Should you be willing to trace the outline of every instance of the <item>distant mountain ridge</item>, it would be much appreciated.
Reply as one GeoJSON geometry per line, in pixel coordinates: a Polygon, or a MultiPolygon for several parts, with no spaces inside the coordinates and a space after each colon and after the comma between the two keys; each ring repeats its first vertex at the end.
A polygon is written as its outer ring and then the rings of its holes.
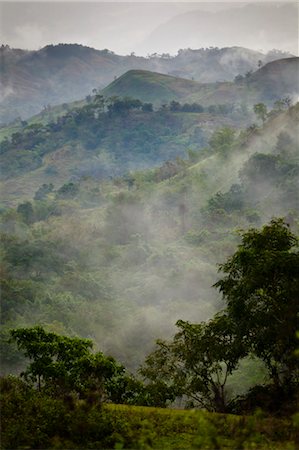
{"type": "Polygon", "coordinates": [[[12,49],[7,46],[0,47],[0,86],[1,90],[0,103],[0,123],[8,123],[18,117],[25,119],[37,113],[48,104],[54,105],[81,99],[90,94],[93,88],[103,88],[115,79],[131,69],[152,71],[179,77],[192,79],[201,82],[232,81],[237,74],[244,74],[250,70],[254,70],[261,64],[284,57],[291,57],[291,54],[276,51],[265,54],[255,51],[238,47],[225,48],[221,49],[215,48],[192,50],[180,50],[176,56],[153,54],[147,58],[134,55],[120,56],[108,50],[97,50],[77,44],[60,44],[55,46],[49,45],[37,51],[29,51],[17,49],[12,49]]]}
{"type": "Polygon", "coordinates": [[[200,83],[195,81],[153,72],[141,70],[132,70],[127,72],[109,85],[102,91],[105,96],[130,96],[147,102],[160,103],[167,102],[172,100],[186,102],[197,102],[205,106],[217,104],[230,104],[246,102],[247,105],[253,105],[254,103],[264,101],[270,104],[286,96],[295,97],[296,101],[299,94],[299,57],[287,58],[271,62],[252,73],[248,73],[234,82],[200,83]]]}
{"type": "MultiPolygon", "coordinates": [[[[107,177],[123,175],[127,171],[154,166],[177,156],[184,156],[186,149],[197,150],[204,147],[215,130],[221,127],[239,128],[248,126],[258,119],[253,116],[253,105],[260,102],[266,102],[271,110],[276,101],[292,94],[295,102],[299,93],[298,78],[299,58],[289,58],[269,63],[255,72],[233,82],[213,83],[200,83],[163,74],[140,70],[131,70],[114,81],[97,96],[79,104],[67,105],[56,118],[46,118],[41,114],[32,118],[32,122],[20,124],[17,129],[1,142],[3,183],[2,190],[9,197],[16,192],[16,179],[23,180],[19,184],[22,194],[26,193],[25,184],[29,189],[30,193],[45,181],[59,183],[69,179],[85,176],[107,177]],[[100,105],[101,93],[106,96],[105,107],[100,105]],[[133,99],[139,98],[143,103],[137,102],[133,99]],[[129,98],[121,101],[120,96],[129,98]]],[[[284,108],[276,110],[275,115],[284,108]]]]}
{"type": "Polygon", "coordinates": [[[266,51],[275,48],[286,48],[298,55],[298,3],[294,2],[277,3],[267,2],[240,3],[232,7],[215,12],[196,10],[180,14],[157,27],[140,46],[140,50],[152,47],[166,51],[171,51],[181,45],[181,36],[184,36],[184,45],[193,48],[205,46],[225,46],[230,47],[237,44],[242,47],[256,49],[257,45],[266,51]]]}

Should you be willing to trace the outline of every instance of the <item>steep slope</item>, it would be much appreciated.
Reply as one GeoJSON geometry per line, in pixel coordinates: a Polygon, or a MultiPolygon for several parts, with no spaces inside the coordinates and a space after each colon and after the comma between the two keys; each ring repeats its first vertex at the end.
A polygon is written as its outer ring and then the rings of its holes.
{"type": "Polygon", "coordinates": [[[71,178],[77,178],[84,175],[102,178],[121,175],[128,171],[157,165],[164,161],[185,155],[186,149],[199,150],[206,146],[214,131],[221,126],[238,128],[250,125],[255,119],[252,115],[252,105],[265,100],[272,109],[274,101],[289,95],[296,98],[299,92],[297,78],[298,64],[299,58],[291,58],[269,63],[256,72],[233,83],[202,84],[192,81],[146,71],[130,71],[116,80],[102,92],[109,97],[121,95],[141,98],[144,102],[152,102],[161,107],[153,111],[150,105],[129,100],[107,99],[105,108],[101,110],[96,98],[75,107],[65,107],[57,116],[47,120],[41,116],[28,124],[24,124],[9,137],[1,142],[3,191],[8,202],[13,201],[20,196],[24,199],[33,194],[43,180],[56,184],[62,184],[71,178]],[[180,103],[170,104],[173,99],[180,103]]]}
{"type": "Polygon", "coordinates": [[[73,178],[77,179],[83,176],[92,176],[99,179],[122,175],[130,170],[152,167],[164,161],[185,155],[187,148],[197,150],[205,146],[213,133],[219,127],[240,126],[241,122],[246,123],[246,117],[240,118],[240,114],[235,114],[235,118],[230,114],[202,112],[178,112],[167,110],[148,111],[134,108],[123,111],[116,110],[118,103],[113,104],[109,99],[110,111],[99,113],[97,102],[92,102],[80,108],[74,109],[50,122],[35,122],[17,130],[10,138],[3,140],[0,144],[2,158],[1,165],[1,188],[3,200],[9,204],[19,198],[30,198],[43,182],[59,185],[73,178]]]}
{"type": "MultiPolygon", "coordinates": [[[[224,306],[217,293],[211,286],[217,281],[217,265],[234,252],[239,239],[235,229],[258,226],[270,220],[273,215],[286,216],[292,228],[297,232],[299,223],[298,202],[298,169],[297,132],[299,121],[299,103],[289,110],[273,115],[263,127],[245,130],[239,135],[233,135],[225,130],[219,131],[204,152],[190,153],[190,159],[185,161],[178,160],[166,163],[158,168],[102,181],[88,177],[82,177],[62,186],[54,186],[42,179],[35,199],[20,204],[17,209],[3,207],[1,211],[1,230],[3,234],[3,320],[4,331],[13,326],[45,323],[61,333],[76,334],[93,339],[103,351],[120,359],[127,367],[135,369],[151,347],[155,338],[169,336],[177,319],[181,319],[195,322],[207,319],[224,306]]],[[[13,355],[8,355],[8,364],[18,364],[13,355]]],[[[13,178],[15,189],[21,188],[13,178]]]]}
{"type": "Polygon", "coordinates": [[[133,54],[126,56],[117,55],[108,50],[100,50],[73,44],[61,44],[56,46],[50,45],[36,51],[28,51],[13,49],[3,45],[0,49],[0,59],[1,63],[0,74],[1,95],[0,100],[0,123],[7,123],[19,116],[24,119],[36,113],[49,104],[54,105],[81,99],[90,94],[93,88],[102,88],[130,69],[139,69],[155,71],[205,82],[224,80],[231,80],[239,73],[243,74],[250,70],[255,70],[259,61],[264,62],[290,55],[277,52],[266,54],[242,48],[182,50],[174,57],[154,54],[147,58],[137,56],[133,54]]]}

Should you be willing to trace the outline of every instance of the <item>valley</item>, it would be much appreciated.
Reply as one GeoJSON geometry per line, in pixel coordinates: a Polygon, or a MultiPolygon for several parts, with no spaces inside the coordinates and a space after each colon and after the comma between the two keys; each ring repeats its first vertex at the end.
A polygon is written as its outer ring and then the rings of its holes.
{"type": "Polygon", "coordinates": [[[298,305],[299,165],[298,142],[299,121],[298,84],[299,58],[281,51],[263,53],[238,47],[178,50],[177,55],[121,56],[107,50],[97,50],[77,44],[58,44],[31,51],[2,47],[2,83],[8,94],[1,102],[0,152],[1,156],[0,205],[1,255],[1,385],[4,414],[3,448],[194,448],[295,449],[298,441],[298,305]]]}

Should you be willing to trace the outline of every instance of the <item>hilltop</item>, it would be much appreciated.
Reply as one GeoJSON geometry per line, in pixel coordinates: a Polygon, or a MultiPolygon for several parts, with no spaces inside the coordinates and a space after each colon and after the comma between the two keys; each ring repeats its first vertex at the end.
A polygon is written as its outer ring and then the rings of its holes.
{"type": "Polygon", "coordinates": [[[149,101],[160,104],[172,100],[188,102],[197,102],[203,105],[220,104],[228,104],[245,103],[252,106],[255,103],[262,101],[269,103],[288,95],[291,97],[299,95],[299,84],[298,80],[299,68],[299,58],[287,58],[268,63],[254,72],[250,72],[245,76],[238,76],[234,82],[201,83],[177,77],[147,71],[139,70],[128,71],[122,76],[115,80],[102,91],[104,95],[111,96],[130,96],[145,101],[149,101]]]}
{"type": "Polygon", "coordinates": [[[282,52],[271,52],[267,54],[239,47],[225,48],[204,48],[196,50],[180,50],[176,56],[153,54],[146,58],[137,56],[133,54],[125,56],[118,55],[108,50],[99,50],[75,44],[60,44],[55,46],[49,45],[37,51],[29,51],[10,48],[4,45],[0,49],[1,71],[1,86],[0,123],[8,123],[18,117],[25,119],[37,113],[45,107],[81,99],[90,94],[93,88],[101,89],[130,69],[148,70],[196,80],[202,82],[229,81],[239,74],[243,75],[249,71],[254,70],[261,64],[284,57],[293,56],[282,52]]]}
{"type": "Polygon", "coordinates": [[[1,129],[2,135],[7,136],[1,143],[2,161],[1,166],[3,183],[2,188],[7,202],[33,195],[42,181],[57,184],[84,176],[93,176],[99,178],[122,175],[128,171],[156,166],[162,162],[186,155],[187,149],[198,151],[206,146],[214,131],[220,127],[228,127],[237,129],[248,126],[256,119],[253,115],[253,104],[263,101],[272,109],[275,102],[284,97],[299,95],[297,75],[299,58],[290,58],[269,63],[250,75],[238,78],[235,82],[215,83],[206,84],[167,75],[141,70],[129,71],[114,81],[102,91],[98,91],[97,95],[84,101],[65,105],[50,110],[22,123],[16,128],[1,129]]]}
{"type": "Polygon", "coordinates": [[[109,97],[114,95],[123,97],[127,96],[139,99],[143,101],[157,103],[161,104],[166,103],[172,100],[185,100],[193,94],[198,95],[199,91],[205,90],[205,86],[197,82],[182,78],[144,70],[130,70],[107,86],[102,92],[105,95],[109,97]]]}
{"type": "Polygon", "coordinates": [[[299,83],[299,57],[295,58],[288,58],[280,59],[276,61],[270,62],[262,67],[257,71],[251,74],[248,80],[249,87],[256,89],[260,92],[260,96],[261,100],[276,99],[288,93],[291,97],[295,96],[298,99],[299,83]]]}

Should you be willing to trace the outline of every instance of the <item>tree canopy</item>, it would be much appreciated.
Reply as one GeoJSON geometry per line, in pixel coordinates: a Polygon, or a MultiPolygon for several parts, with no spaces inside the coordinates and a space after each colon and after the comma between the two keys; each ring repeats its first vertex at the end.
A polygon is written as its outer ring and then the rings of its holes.
{"type": "Polygon", "coordinates": [[[272,378],[277,383],[281,383],[284,378],[293,378],[296,373],[296,362],[294,354],[296,346],[296,331],[299,327],[298,318],[299,306],[298,302],[299,288],[299,263],[298,242],[296,237],[282,219],[274,219],[260,230],[252,229],[242,235],[242,241],[234,255],[225,263],[220,266],[220,271],[226,275],[215,284],[223,295],[227,305],[228,314],[238,326],[239,334],[250,350],[265,362],[272,378]]]}
{"type": "Polygon", "coordinates": [[[299,293],[299,255],[296,237],[282,219],[274,219],[260,230],[252,229],[242,234],[241,242],[236,251],[219,269],[225,274],[215,285],[223,295],[227,307],[210,321],[194,324],[180,320],[176,323],[180,330],[170,342],[158,341],[155,351],[148,356],[140,372],[151,383],[157,383],[169,388],[177,396],[186,396],[193,403],[212,411],[224,412],[229,410],[230,400],[225,390],[227,379],[238,366],[240,360],[249,355],[253,355],[261,359],[266,365],[271,380],[277,389],[293,386],[298,382],[298,360],[296,356],[299,309],[298,301],[299,293]]]}
{"type": "Polygon", "coordinates": [[[120,384],[120,379],[125,377],[125,371],[123,366],[115,361],[112,357],[107,357],[102,352],[92,353],[92,340],[75,337],[62,336],[55,333],[45,331],[42,327],[36,326],[31,328],[21,328],[11,330],[11,334],[12,340],[16,342],[18,349],[23,351],[25,355],[31,361],[25,372],[22,374],[26,380],[37,383],[39,390],[43,388],[58,393],[74,391],[83,396],[92,391],[97,392],[101,396],[108,396],[116,397],[120,384]]]}

